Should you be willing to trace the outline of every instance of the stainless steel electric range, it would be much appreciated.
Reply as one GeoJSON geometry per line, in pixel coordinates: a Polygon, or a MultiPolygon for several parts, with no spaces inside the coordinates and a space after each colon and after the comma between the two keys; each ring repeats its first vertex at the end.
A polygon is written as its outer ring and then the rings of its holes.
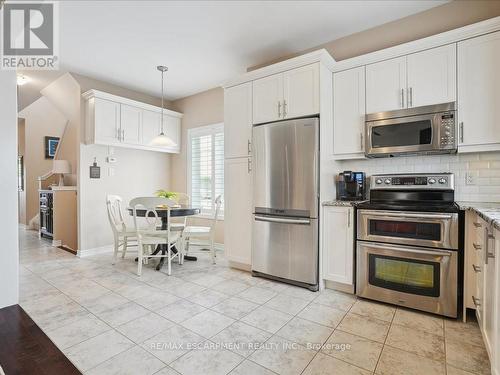
{"type": "Polygon", "coordinates": [[[370,177],[370,200],[357,205],[356,265],[356,292],[359,296],[451,317],[457,317],[459,296],[461,292],[463,240],[462,233],[463,217],[458,206],[454,201],[454,175],[449,173],[437,174],[405,174],[375,175],[370,177]]]}

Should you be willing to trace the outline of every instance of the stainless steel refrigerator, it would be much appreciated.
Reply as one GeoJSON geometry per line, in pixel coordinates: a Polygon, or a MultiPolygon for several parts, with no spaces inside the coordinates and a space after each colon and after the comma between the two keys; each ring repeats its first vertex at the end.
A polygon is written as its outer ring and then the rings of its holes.
{"type": "Polygon", "coordinates": [[[252,271],[255,275],[278,279],[315,290],[318,288],[318,259],[319,247],[318,243],[319,163],[319,118],[313,117],[258,125],[253,127],[253,165],[254,169],[253,190],[254,215],[252,233],[252,271]]]}

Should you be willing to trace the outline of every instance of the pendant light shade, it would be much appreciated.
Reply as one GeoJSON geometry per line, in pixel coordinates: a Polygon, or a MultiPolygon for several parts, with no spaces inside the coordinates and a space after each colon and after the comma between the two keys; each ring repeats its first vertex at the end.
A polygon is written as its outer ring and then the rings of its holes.
{"type": "Polygon", "coordinates": [[[164,73],[169,70],[166,66],[157,66],[157,69],[161,72],[162,76],[161,81],[162,102],[161,109],[161,127],[160,134],[153,139],[150,144],[154,146],[165,147],[174,147],[178,145],[169,137],[164,133],[164,73]]]}

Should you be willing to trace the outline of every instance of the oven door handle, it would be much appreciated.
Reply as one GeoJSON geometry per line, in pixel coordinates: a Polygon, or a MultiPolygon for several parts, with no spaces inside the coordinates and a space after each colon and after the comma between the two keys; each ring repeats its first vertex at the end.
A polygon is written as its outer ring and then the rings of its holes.
{"type": "Polygon", "coordinates": [[[440,250],[435,251],[431,250],[423,250],[411,248],[401,247],[393,245],[382,245],[373,243],[369,243],[369,248],[374,248],[386,250],[391,250],[400,251],[405,253],[409,253],[429,255],[448,257],[451,257],[454,251],[440,250]]]}
{"type": "Polygon", "coordinates": [[[449,220],[453,219],[453,214],[434,214],[422,213],[414,214],[416,213],[390,212],[385,211],[383,212],[359,212],[363,216],[369,217],[373,216],[377,217],[396,218],[400,219],[403,218],[430,219],[443,220],[449,220]]]}

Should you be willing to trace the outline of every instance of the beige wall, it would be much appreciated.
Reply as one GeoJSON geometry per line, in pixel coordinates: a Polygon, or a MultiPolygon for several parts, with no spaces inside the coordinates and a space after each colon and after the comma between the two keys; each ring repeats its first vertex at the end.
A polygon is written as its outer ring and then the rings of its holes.
{"type": "MultiPolygon", "coordinates": [[[[171,165],[171,188],[175,191],[188,193],[187,191],[187,130],[191,128],[223,122],[224,118],[223,99],[223,90],[220,88],[215,88],[189,97],[172,102],[172,109],[176,110],[184,114],[182,121],[182,136],[181,153],[172,156],[171,165]]],[[[224,243],[223,222],[217,224],[216,233],[216,243],[224,243]]],[[[191,223],[201,225],[206,224],[206,221],[202,219],[191,219],[191,223]]]]}
{"type": "Polygon", "coordinates": [[[456,0],[449,3],[391,22],[313,47],[295,54],[286,56],[248,68],[249,71],[308,52],[324,48],[338,61],[412,41],[461,27],[500,15],[500,0],[456,0]]]}
{"type": "Polygon", "coordinates": [[[25,120],[25,168],[26,172],[25,179],[26,209],[26,225],[31,219],[38,214],[39,208],[38,185],[38,177],[48,173],[52,168],[52,159],[45,159],[44,142],[44,137],[49,136],[62,137],[67,123],[67,119],[47,98],[41,97],[33,103],[20,112],[18,116],[25,120]]]}

